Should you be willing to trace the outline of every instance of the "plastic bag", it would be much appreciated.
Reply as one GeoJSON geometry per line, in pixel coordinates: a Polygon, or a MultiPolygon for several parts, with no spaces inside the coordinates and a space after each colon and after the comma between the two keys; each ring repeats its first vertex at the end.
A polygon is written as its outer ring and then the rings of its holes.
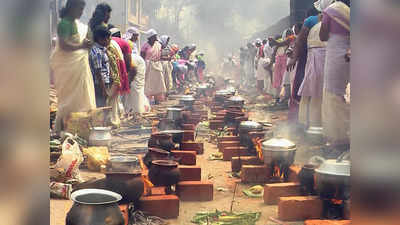
{"type": "Polygon", "coordinates": [[[107,165],[109,158],[108,148],[106,147],[89,147],[88,149],[84,149],[84,153],[87,157],[87,165],[89,170],[98,172],[99,171],[100,171],[102,165],[107,165]]]}
{"type": "Polygon", "coordinates": [[[82,180],[80,176],[79,169],[80,164],[83,162],[83,155],[80,149],[79,145],[76,141],[69,137],[67,138],[66,138],[62,145],[62,152],[60,157],[56,163],[54,168],[60,168],[64,169],[65,173],[65,176],[66,180],[76,180],[79,182],[83,181],[82,180]]]}

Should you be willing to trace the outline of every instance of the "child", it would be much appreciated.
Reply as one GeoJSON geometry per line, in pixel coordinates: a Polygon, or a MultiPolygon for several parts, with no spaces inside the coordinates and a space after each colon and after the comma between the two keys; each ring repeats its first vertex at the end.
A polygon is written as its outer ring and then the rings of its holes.
{"type": "MultiPolygon", "coordinates": [[[[94,34],[94,44],[90,51],[89,56],[90,67],[93,75],[94,83],[95,87],[96,103],[97,107],[101,107],[110,106],[113,108],[113,113],[118,106],[118,92],[120,84],[118,73],[118,71],[113,72],[116,68],[115,59],[108,54],[107,48],[110,44],[111,38],[111,34],[106,27],[100,26],[95,29],[94,34]]],[[[114,115],[111,122],[116,126],[119,122],[119,118],[115,118],[114,115]]]]}

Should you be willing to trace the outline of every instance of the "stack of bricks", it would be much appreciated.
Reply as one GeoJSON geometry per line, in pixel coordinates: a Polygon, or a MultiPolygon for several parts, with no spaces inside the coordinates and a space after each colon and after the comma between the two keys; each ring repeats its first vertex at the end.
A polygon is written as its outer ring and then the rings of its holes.
{"type": "Polygon", "coordinates": [[[201,167],[193,165],[189,166],[179,165],[180,175],[180,182],[178,183],[176,188],[177,194],[182,201],[213,201],[213,193],[214,189],[213,187],[213,183],[208,181],[201,181],[201,167]]]}
{"type": "Polygon", "coordinates": [[[254,156],[245,156],[241,157],[232,157],[231,162],[232,172],[240,172],[243,165],[263,165],[263,163],[258,157],[254,156]]]}
{"type": "Polygon", "coordinates": [[[183,151],[194,151],[198,154],[196,155],[200,155],[204,153],[204,143],[198,142],[189,141],[185,141],[180,144],[180,150],[183,151]]]}
{"type": "Polygon", "coordinates": [[[278,219],[285,221],[300,221],[312,219],[319,219],[322,217],[323,205],[322,201],[319,197],[315,196],[295,196],[293,197],[280,197],[278,205],[278,219]]]}

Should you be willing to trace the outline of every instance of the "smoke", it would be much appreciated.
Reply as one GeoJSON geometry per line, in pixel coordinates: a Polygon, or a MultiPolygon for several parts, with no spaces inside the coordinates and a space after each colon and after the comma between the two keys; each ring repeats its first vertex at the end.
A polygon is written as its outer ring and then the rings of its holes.
{"type": "MultiPolygon", "coordinates": [[[[238,53],[239,47],[245,45],[249,37],[258,32],[264,30],[282,18],[289,15],[290,11],[290,0],[253,0],[249,1],[235,0],[228,1],[224,0],[203,0],[199,1],[193,0],[163,0],[163,6],[164,12],[169,10],[173,12],[178,3],[183,4],[181,11],[179,11],[179,31],[184,40],[172,40],[188,44],[193,43],[197,44],[202,51],[205,52],[208,64],[214,67],[218,65],[217,63],[221,61],[221,57],[238,53]]],[[[168,12],[159,19],[168,19],[168,12]]]]}

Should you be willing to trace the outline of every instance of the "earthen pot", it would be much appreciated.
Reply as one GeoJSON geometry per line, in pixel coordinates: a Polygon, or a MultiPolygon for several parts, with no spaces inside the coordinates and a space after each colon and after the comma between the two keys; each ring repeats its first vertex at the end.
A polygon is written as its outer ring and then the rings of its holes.
{"type": "Polygon", "coordinates": [[[147,168],[150,168],[151,164],[152,161],[157,160],[165,160],[169,158],[170,153],[167,151],[157,148],[149,148],[148,151],[143,159],[143,163],[145,164],[147,168]]]}
{"type": "Polygon", "coordinates": [[[163,186],[167,187],[166,190],[167,194],[171,193],[171,185],[175,185],[179,182],[180,178],[180,173],[177,162],[170,160],[154,160],[156,161],[152,161],[149,171],[149,178],[152,183],[156,186],[163,186]]]}

